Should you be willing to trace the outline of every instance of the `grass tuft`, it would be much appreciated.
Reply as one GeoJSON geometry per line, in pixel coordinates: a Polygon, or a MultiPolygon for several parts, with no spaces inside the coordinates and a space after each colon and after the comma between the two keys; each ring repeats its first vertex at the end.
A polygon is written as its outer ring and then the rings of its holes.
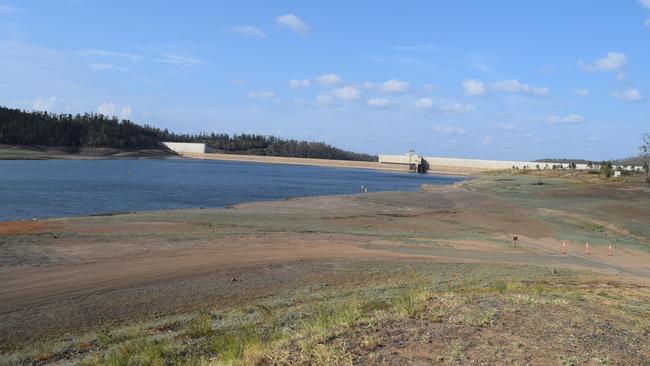
{"type": "Polygon", "coordinates": [[[213,315],[208,312],[201,312],[196,316],[188,321],[185,326],[182,332],[183,335],[190,338],[199,338],[209,336],[213,334],[213,315]]]}

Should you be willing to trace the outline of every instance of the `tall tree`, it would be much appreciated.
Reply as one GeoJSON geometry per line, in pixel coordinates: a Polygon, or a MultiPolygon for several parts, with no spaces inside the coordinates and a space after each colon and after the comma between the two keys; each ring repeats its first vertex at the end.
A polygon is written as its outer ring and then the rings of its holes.
{"type": "Polygon", "coordinates": [[[650,133],[647,133],[643,135],[642,140],[642,144],[640,148],[641,155],[644,159],[645,163],[646,177],[646,182],[650,183],[650,133]]]}

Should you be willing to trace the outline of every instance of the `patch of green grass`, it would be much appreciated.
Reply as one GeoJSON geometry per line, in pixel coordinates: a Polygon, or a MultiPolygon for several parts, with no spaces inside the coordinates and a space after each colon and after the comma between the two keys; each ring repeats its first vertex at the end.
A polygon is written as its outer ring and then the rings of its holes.
{"type": "Polygon", "coordinates": [[[217,335],[211,339],[212,350],[216,353],[219,365],[227,365],[232,364],[236,361],[243,359],[246,355],[247,350],[254,349],[261,346],[262,342],[262,338],[260,334],[249,326],[244,328],[217,335]]]}
{"type": "Polygon", "coordinates": [[[404,289],[395,294],[391,301],[392,309],[400,316],[415,318],[419,316],[424,312],[426,303],[431,298],[431,293],[428,289],[421,288],[404,289]]]}
{"type": "Polygon", "coordinates": [[[492,285],[492,289],[499,293],[503,293],[507,290],[508,286],[508,284],[506,281],[502,280],[496,280],[492,285]]]}
{"type": "Polygon", "coordinates": [[[205,337],[210,335],[214,332],[213,328],[213,324],[214,316],[209,312],[202,312],[190,319],[185,325],[182,331],[183,335],[190,338],[196,338],[205,337]]]}

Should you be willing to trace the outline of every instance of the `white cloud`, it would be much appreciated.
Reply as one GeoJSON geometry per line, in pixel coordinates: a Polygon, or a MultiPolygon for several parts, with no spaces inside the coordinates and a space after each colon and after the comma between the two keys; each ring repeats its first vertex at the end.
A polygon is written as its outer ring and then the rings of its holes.
{"type": "Polygon", "coordinates": [[[639,101],[643,99],[643,98],[639,90],[634,88],[629,88],[629,89],[618,91],[616,91],[611,94],[614,98],[630,102],[639,101]]]}
{"type": "Polygon", "coordinates": [[[250,92],[246,94],[247,99],[248,98],[255,99],[269,99],[275,96],[275,93],[272,91],[261,91],[259,92],[250,92]]]}
{"type": "Polygon", "coordinates": [[[32,110],[37,111],[47,111],[53,108],[56,103],[57,99],[56,97],[49,97],[51,98],[43,99],[39,99],[35,100],[32,104],[32,110]]]}
{"type": "Polygon", "coordinates": [[[583,88],[578,88],[573,90],[573,92],[577,95],[585,97],[589,95],[590,93],[589,89],[583,88]]]}
{"type": "Polygon", "coordinates": [[[428,109],[432,108],[433,104],[433,100],[430,98],[423,98],[419,99],[414,102],[414,106],[421,109],[428,109]]]}
{"type": "Polygon", "coordinates": [[[308,88],[310,85],[310,81],[306,79],[304,80],[293,79],[289,81],[289,87],[292,89],[297,89],[308,88]]]}
{"type": "Polygon", "coordinates": [[[375,98],[368,100],[367,105],[371,107],[380,108],[386,108],[391,106],[391,102],[387,99],[383,98],[375,98]]]}
{"type": "Polygon", "coordinates": [[[333,92],[334,95],[340,99],[348,101],[352,101],[357,100],[359,99],[361,95],[360,91],[356,88],[352,86],[347,86],[342,88],[336,89],[333,92]]]}
{"type": "Polygon", "coordinates": [[[252,37],[256,38],[261,39],[265,38],[266,36],[260,29],[254,26],[250,25],[240,25],[232,27],[232,31],[233,33],[244,36],[252,37]]]}
{"type": "Polygon", "coordinates": [[[645,7],[650,9],[650,0],[639,0],[640,4],[645,7]]]}
{"type": "Polygon", "coordinates": [[[92,63],[90,64],[90,68],[94,70],[111,70],[123,71],[127,70],[123,67],[109,63],[104,63],[100,62],[98,63],[92,63]]]}
{"type": "Polygon", "coordinates": [[[476,96],[484,95],[488,92],[483,82],[479,80],[475,79],[468,79],[462,82],[462,86],[466,94],[476,96]]]}
{"type": "Polygon", "coordinates": [[[625,54],[617,52],[609,52],[606,57],[599,59],[595,60],[593,63],[589,64],[581,60],[578,60],[578,64],[586,71],[618,71],[622,69],[625,65],[627,61],[625,54]]]}
{"type": "Polygon", "coordinates": [[[324,86],[328,86],[328,87],[341,84],[344,80],[339,76],[335,74],[324,74],[315,78],[317,82],[324,86]]]}
{"type": "Polygon", "coordinates": [[[381,85],[380,90],[381,92],[388,93],[403,93],[408,91],[409,87],[409,83],[395,79],[390,79],[392,80],[387,81],[381,85]]]}
{"type": "Polygon", "coordinates": [[[650,18],[649,18],[645,20],[644,24],[646,27],[650,27],[650,18]]]}
{"type": "Polygon", "coordinates": [[[600,138],[596,136],[592,136],[594,135],[587,137],[587,141],[591,143],[596,143],[600,142],[600,138]]]}
{"type": "Polygon", "coordinates": [[[97,108],[97,113],[101,114],[108,117],[117,117],[121,119],[127,119],[131,118],[132,112],[132,107],[129,105],[122,106],[119,104],[112,102],[106,102],[101,104],[97,108]]]}
{"type": "Polygon", "coordinates": [[[550,94],[550,89],[547,87],[531,87],[528,85],[522,83],[515,79],[511,80],[507,80],[499,81],[491,84],[491,89],[497,91],[512,93],[525,94],[530,94],[534,95],[543,96],[550,94]]]}
{"type": "Polygon", "coordinates": [[[443,105],[437,108],[438,112],[449,115],[461,115],[468,114],[472,113],[476,111],[475,107],[469,104],[455,103],[451,103],[449,104],[443,105]]]}
{"type": "Polygon", "coordinates": [[[583,116],[576,114],[569,114],[571,115],[564,116],[564,117],[552,115],[548,116],[547,120],[549,123],[556,124],[577,124],[585,122],[585,120],[583,116]]]}
{"type": "Polygon", "coordinates": [[[433,127],[433,131],[445,134],[462,135],[466,133],[465,129],[464,129],[460,127],[451,126],[437,125],[433,127]]]}
{"type": "Polygon", "coordinates": [[[293,14],[285,14],[287,15],[277,16],[276,21],[279,25],[287,27],[300,34],[305,34],[309,32],[311,28],[307,23],[295,15],[293,14]]]}

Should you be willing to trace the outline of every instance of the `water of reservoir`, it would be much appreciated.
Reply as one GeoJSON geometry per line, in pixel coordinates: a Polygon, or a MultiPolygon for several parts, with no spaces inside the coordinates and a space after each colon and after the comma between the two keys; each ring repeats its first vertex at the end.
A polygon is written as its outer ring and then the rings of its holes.
{"type": "Polygon", "coordinates": [[[452,184],[463,178],[407,173],[322,167],[256,163],[175,159],[156,160],[30,160],[0,161],[0,221],[4,221],[126,212],[184,208],[215,208],[245,202],[285,199],[293,197],[360,193],[362,184],[371,192],[384,191],[418,191],[421,184],[452,184]]]}

